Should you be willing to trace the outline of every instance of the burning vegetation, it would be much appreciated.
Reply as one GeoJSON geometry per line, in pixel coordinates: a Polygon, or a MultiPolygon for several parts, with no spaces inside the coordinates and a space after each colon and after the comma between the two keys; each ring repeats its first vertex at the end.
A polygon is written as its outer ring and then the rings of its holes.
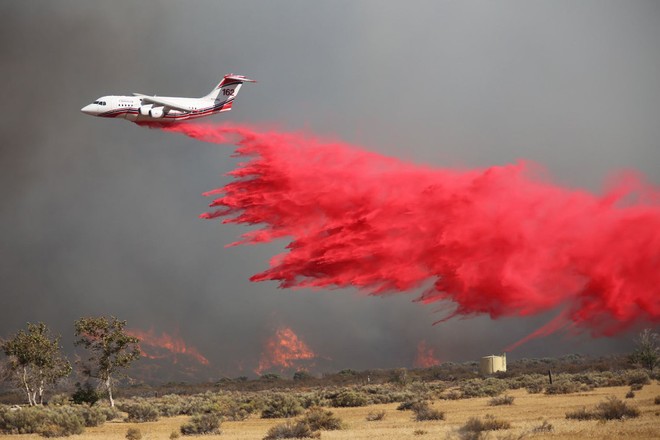
{"type": "Polygon", "coordinates": [[[305,369],[314,365],[312,361],[318,356],[295,334],[291,328],[286,327],[282,327],[276,330],[275,334],[266,341],[258,366],[254,371],[260,375],[265,372],[272,369],[278,369],[282,371],[289,369],[305,369]]]}

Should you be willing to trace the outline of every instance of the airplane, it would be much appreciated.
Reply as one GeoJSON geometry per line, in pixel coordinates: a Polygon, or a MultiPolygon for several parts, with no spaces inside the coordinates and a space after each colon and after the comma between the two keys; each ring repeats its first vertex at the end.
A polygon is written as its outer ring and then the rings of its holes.
{"type": "Polygon", "coordinates": [[[241,75],[229,74],[224,76],[220,83],[208,94],[200,98],[150,96],[134,92],[132,96],[104,96],[99,98],[92,103],[82,108],[81,112],[94,116],[109,118],[123,118],[138,124],[165,124],[203,117],[231,110],[235,98],[244,82],[257,82],[241,75]]]}

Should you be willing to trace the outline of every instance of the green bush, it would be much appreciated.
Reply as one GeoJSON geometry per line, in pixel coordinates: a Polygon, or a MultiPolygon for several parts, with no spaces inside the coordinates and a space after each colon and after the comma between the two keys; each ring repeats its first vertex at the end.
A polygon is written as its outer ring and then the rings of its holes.
{"type": "Polygon", "coordinates": [[[120,411],[115,407],[105,406],[99,406],[101,407],[96,407],[104,414],[106,421],[108,421],[118,419],[121,415],[120,411]]]}
{"type": "Polygon", "coordinates": [[[128,414],[126,421],[131,422],[144,422],[157,421],[159,418],[159,412],[156,406],[146,401],[135,401],[137,402],[124,403],[119,406],[120,409],[128,414]]]}
{"type": "Polygon", "coordinates": [[[269,429],[266,436],[265,435],[264,440],[269,440],[288,439],[293,438],[297,439],[310,438],[320,438],[320,434],[318,431],[314,432],[306,423],[302,422],[290,423],[292,422],[286,422],[286,423],[274,426],[269,429]]]}
{"type": "Polygon", "coordinates": [[[574,393],[579,391],[579,384],[575,382],[568,380],[559,380],[547,386],[545,390],[545,394],[552,395],[561,394],[565,394],[574,393]]]}
{"type": "Polygon", "coordinates": [[[298,399],[293,396],[284,394],[276,394],[267,401],[261,415],[262,418],[284,418],[295,417],[303,412],[303,408],[298,399]]]}
{"type": "Polygon", "coordinates": [[[416,421],[445,420],[445,413],[441,411],[431,407],[428,402],[418,402],[411,407],[415,416],[414,417],[416,421]]]}
{"type": "Polygon", "coordinates": [[[196,415],[191,418],[190,422],[181,426],[180,430],[183,435],[221,434],[220,433],[221,418],[216,414],[202,414],[200,415],[196,415]]]}
{"type": "Polygon", "coordinates": [[[461,390],[463,398],[482,397],[492,397],[500,394],[505,391],[506,387],[504,380],[493,378],[488,378],[486,379],[474,379],[464,382],[461,386],[461,390]]]}
{"type": "Polygon", "coordinates": [[[335,396],[332,400],[332,407],[359,407],[368,405],[368,401],[367,397],[363,394],[355,391],[349,390],[343,390],[335,396]]]}
{"type": "Polygon", "coordinates": [[[312,431],[325,430],[338,430],[342,429],[342,421],[338,417],[334,416],[332,412],[328,410],[325,410],[319,407],[314,407],[307,412],[301,420],[309,426],[312,431]]]}
{"type": "Polygon", "coordinates": [[[61,407],[45,408],[40,407],[24,408],[13,411],[8,408],[3,408],[0,412],[0,433],[7,434],[31,434],[35,433],[47,437],[66,436],[83,433],[84,429],[84,420],[82,416],[75,408],[66,406],[61,407]]]}
{"type": "Polygon", "coordinates": [[[83,418],[85,427],[95,427],[105,423],[106,419],[106,415],[104,411],[99,407],[93,407],[81,406],[77,408],[79,413],[83,418]]]}
{"type": "Polygon", "coordinates": [[[45,410],[47,414],[44,425],[40,429],[39,434],[45,437],[61,437],[79,434],[83,433],[84,429],[84,419],[74,408],[68,407],[57,407],[59,408],[45,410]]]}
{"type": "Polygon", "coordinates": [[[91,406],[95,404],[101,397],[100,393],[88,382],[83,385],[76,383],[76,391],[72,394],[71,399],[73,403],[78,404],[87,404],[91,406]]]}
{"type": "Polygon", "coordinates": [[[0,412],[0,433],[5,434],[24,434],[39,433],[41,428],[45,422],[46,414],[43,408],[36,408],[28,407],[17,410],[13,410],[8,407],[4,407],[0,412]]]}

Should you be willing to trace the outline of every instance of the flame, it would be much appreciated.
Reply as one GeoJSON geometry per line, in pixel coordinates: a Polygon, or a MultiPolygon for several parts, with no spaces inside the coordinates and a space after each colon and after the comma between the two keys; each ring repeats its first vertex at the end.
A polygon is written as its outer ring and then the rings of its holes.
{"type": "Polygon", "coordinates": [[[434,350],[432,347],[427,347],[426,341],[422,339],[419,343],[417,347],[417,355],[414,362],[414,366],[418,368],[427,368],[439,365],[441,364],[441,361],[435,357],[434,350]]]}
{"type": "Polygon", "coordinates": [[[259,366],[254,371],[258,374],[272,368],[277,367],[281,370],[288,368],[294,368],[299,365],[299,361],[315,359],[317,356],[289,327],[282,327],[277,330],[275,334],[267,340],[259,362],[259,366]]]}
{"type": "Polygon", "coordinates": [[[165,332],[158,335],[152,329],[145,331],[138,329],[127,329],[126,332],[131,336],[137,337],[140,341],[140,350],[142,355],[150,359],[162,359],[172,357],[175,364],[178,360],[177,355],[185,355],[191,357],[204,366],[209,365],[209,360],[200,353],[195,347],[187,345],[183,339],[177,335],[170,335],[165,332]]]}

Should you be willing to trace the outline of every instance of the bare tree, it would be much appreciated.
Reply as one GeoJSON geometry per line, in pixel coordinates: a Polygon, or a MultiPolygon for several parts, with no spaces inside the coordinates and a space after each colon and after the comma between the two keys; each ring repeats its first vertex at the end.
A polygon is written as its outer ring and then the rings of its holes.
{"type": "Polygon", "coordinates": [[[660,347],[659,345],[660,339],[657,333],[647,328],[640,333],[636,340],[636,347],[632,354],[629,356],[629,360],[635,365],[639,365],[651,371],[657,366],[660,365],[660,347]]]}
{"type": "Polygon", "coordinates": [[[139,359],[140,353],[138,345],[139,339],[127,334],[124,329],[127,321],[121,321],[114,317],[109,318],[103,317],[92,317],[78,319],[75,323],[76,346],[84,346],[90,352],[89,363],[83,366],[83,373],[89,377],[98,379],[105,387],[108,394],[110,405],[114,407],[114,401],[112,393],[113,378],[119,374],[121,370],[128,368],[133,361],[139,359]]]}
{"type": "Polygon", "coordinates": [[[43,323],[34,324],[28,323],[27,332],[21,330],[17,334],[1,343],[1,348],[8,357],[7,370],[25,392],[30,406],[43,404],[44,392],[47,387],[56,383],[71,372],[71,366],[68,360],[60,353],[61,349],[59,342],[60,337],[52,338],[48,327],[43,323]]]}

